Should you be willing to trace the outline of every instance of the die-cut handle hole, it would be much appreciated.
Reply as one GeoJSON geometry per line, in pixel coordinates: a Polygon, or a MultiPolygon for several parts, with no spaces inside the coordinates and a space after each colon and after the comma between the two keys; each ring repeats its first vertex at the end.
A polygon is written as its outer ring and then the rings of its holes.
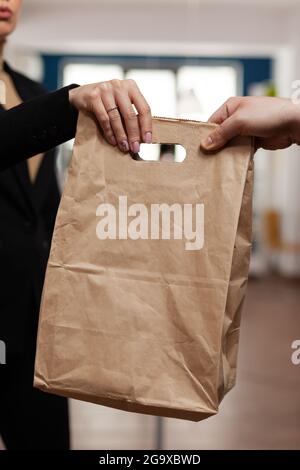
{"type": "Polygon", "coordinates": [[[165,144],[167,143],[159,144],[144,144],[142,143],[140,147],[140,152],[137,154],[131,154],[132,158],[137,161],[144,162],[154,162],[152,161],[163,163],[180,163],[184,161],[186,157],[186,149],[182,145],[178,144],[165,144]]]}

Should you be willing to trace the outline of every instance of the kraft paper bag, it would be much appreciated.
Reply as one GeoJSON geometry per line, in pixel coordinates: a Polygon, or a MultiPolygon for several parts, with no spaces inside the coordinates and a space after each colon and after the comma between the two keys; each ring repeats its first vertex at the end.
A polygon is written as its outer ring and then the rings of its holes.
{"type": "Polygon", "coordinates": [[[215,125],[191,121],[153,118],[153,142],[182,144],[187,153],[183,163],[138,161],[107,144],[92,117],[80,114],[72,159],[56,222],[46,276],[40,315],[34,385],[44,391],[129,411],[198,421],[217,413],[220,401],[235,383],[241,311],[246,289],[251,243],[251,209],[253,174],[253,153],[250,139],[242,137],[234,139],[226,148],[213,155],[205,155],[199,148],[200,140],[211,132],[215,125]]]}

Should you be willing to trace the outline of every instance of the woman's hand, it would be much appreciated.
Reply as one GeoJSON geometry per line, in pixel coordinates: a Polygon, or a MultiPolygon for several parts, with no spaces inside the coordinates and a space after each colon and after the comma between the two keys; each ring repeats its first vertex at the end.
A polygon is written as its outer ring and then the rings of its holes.
{"type": "Polygon", "coordinates": [[[76,88],[70,90],[69,95],[70,103],[80,111],[81,110],[93,113],[97,119],[107,141],[114,146],[118,145],[122,151],[127,152],[130,150],[135,153],[138,153],[140,149],[140,142],[152,143],[152,120],[150,107],[136,84],[133,80],[112,80],[105,82],[87,85],[76,88]],[[136,110],[132,107],[135,106],[136,110]]]}
{"type": "Polygon", "coordinates": [[[280,149],[288,147],[292,144],[300,142],[300,107],[289,99],[268,97],[234,97],[226,101],[210,118],[208,122],[219,124],[219,127],[201,142],[201,147],[205,150],[211,151],[220,149],[231,139],[238,135],[255,136],[255,149],[262,148],[272,150],[280,149]]]}

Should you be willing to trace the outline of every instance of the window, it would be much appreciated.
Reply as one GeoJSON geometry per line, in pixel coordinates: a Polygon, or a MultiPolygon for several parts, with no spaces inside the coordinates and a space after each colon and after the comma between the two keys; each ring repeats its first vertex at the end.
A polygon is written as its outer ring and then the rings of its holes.
{"type": "Polygon", "coordinates": [[[101,81],[106,81],[112,79],[112,78],[121,79],[123,78],[123,70],[120,66],[112,64],[104,65],[84,63],[69,63],[64,66],[63,71],[63,82],[64,86],[73,83],[77,83],[82,85],[91,83],[95,83],[101,81]]]}
{"type": "Polygon", "coordinates": [[[128,68],[124,65],[95,63],[65,63],[63,69],[63,86],[74,82],[83,84],[109,80],[113,78],[121,79],[130,78],[136,81],[152,108],[154,116],[179,117],[206,121],[212,112],[218,108],[226,99],[237,94],[239,86],[238,68],[234,65],[193,65],[172,67],[148,68],[140,66],[128,68]]]}
{"type": "Polygon", "coordinates": [[[137,69],[131,69],[126,74],[126,78],[134,79],[137,83],[143,94],[151,106],[153,116],[157,116],[176,117],[176,77],[173,71],[165,69],[166,70],[144,69],[145,70],[137,69]]]}
{"type": "Polygon", "coordinates": [[[183,66],[178,69],[177,80],[177,115],[184,118],[206,121],[213,112],[228,98],[237,94],[237,72],[235,68],[231,66],[183,66]]]}

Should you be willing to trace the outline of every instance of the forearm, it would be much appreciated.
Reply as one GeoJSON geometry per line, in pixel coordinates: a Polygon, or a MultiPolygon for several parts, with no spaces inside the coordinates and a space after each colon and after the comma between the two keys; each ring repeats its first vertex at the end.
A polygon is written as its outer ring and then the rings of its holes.
{"type": "Polygon", "coordinates": [[[75,135],[78,115],[78,111],[69,103],[69,89],[75,86],[71,85],[56,92],[47,94],[13,108],[0,114],[0,171],[5,169],[19,162],[37,154],[42,153],[74,137],[75,135]]]}

